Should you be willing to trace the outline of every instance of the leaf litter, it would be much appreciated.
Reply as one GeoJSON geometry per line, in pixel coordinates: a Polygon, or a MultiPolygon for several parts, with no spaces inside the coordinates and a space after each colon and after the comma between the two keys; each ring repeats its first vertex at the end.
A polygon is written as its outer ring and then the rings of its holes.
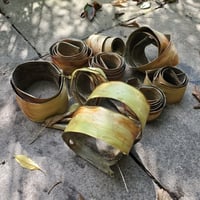
{"type": "Polygon", "coordinates": [[[14,156],[15,160],[19,163],[21,167],[31,170],[39,170],[45,174],[45,173],[37,163],[30,158],[25,155],[19,154],[14,156]]]}

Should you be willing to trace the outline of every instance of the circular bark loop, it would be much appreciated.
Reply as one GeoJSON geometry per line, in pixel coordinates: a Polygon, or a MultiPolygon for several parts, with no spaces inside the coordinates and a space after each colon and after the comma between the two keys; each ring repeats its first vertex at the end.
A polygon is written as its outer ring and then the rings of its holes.
{"type": "Polygon", "coordinates": [[[144,72],[148,70],[151,70],[164,67],[167,66],[174,66],[178,64],[179,60],[176,48],[175,47],[170,39],[170,36],[169,36],[145,26],[137,29],[137,30],[130,34],[126,43],[125,58],[125,59],[130,66],[134,67],[138,70],[144,72]],[[153,45],[156,49],[157,47],[157,55],[153,58],[149,59],[146,54],[146,48],[151,45],[153,45]]]}
{"type": "Polygon", "coordinates": [[[165,94],[166,98],[166,103],[168,104],[172,104],[177,103],[181,101],[184,95],[188,82],[188,78],[186,74],[181,70],[177,68],[171,67],[164,67],[162,68],[157,70],[146,72],[145,81],[144,79],[144,84],[150,85],[154,85],[161,89],[165,94]]]}
{"type": "Polygon", "coordinates": [[[146,98],[150,106],[150,110],[149,115],[147,121],[149,122],[154,120],[158,118],[162,112],[166,104],[166,99],[165,95],[163,91],[157,87],[152,85],[142,85],[139,89],[144,95],[146,98]]]}
{"type": "Polygon", "coordinates": [[[16,94],[16,99],[19,106],[25,115],[31,120],[37,122],[43,122],[47,118],[53,115],[58,114],[64,113],[67,109],[68,105],[68,96],[64,77],[61,72],[56,66],[49,62],[43,61],[33,61],[31,62],[27,62],[17,66],[12,74],[11,83],[12,87],[16,94]],[[46,81],[50,87],[46,93],[44,87],[44,81],[46,81]],[[41,93],[43,94],[45,93],[45,97],[40,97],[41,93]],[[49,89],[52,91],[50,96],[49,93],[49,89]],[[34,88],[34,94],[32,93],[34,88]]]}
{"type": "Polygon", "coordinates": [[[86,43],[89,47],[93,49],[94,54],[100,53],[103,52],[112,52],[117,53],[122,56],[124,55],[125,49],[125,45],[124,41],[120,38],[119,37],[115,37],[99,34],[92,34],[86,39],[86,43]]]}
{"type": "Polygon", "coordinates": [[[122,80],[123,75],[125,71],[125,66],[126,66],[123,58],[119,54],[110,52],[111,53],[101,52],[103,53],[99,53],[92,57],[92,58],[89,63],[89,66],[92,67],[96,67],[102,69],[106,75],[109,81],[118,80],[122,80]]]}
{"type": "Polygon", "coordinates": [[[77,102],[81,105],[85,104],[86,101],[88,97],[97,86],[104,82],[107,82],[107,78],[103,71],[101,69],[97,68],[81,68],[76,70],[72,73],[70,85],[70,91],[73,96],[77,102]]]}
{"type": "Polygon", "coordinates": [[[72,38],[68,38],[57,42],[52,45],[49,50],[52,60],[53,63],[63,70],[64,74],[69,75],[71,75],[76,69],[81,68],[84,66],[88,66],[88,61],[92,56],[93,53],[91,49],[81,40],[76,39],[72,38]]]}

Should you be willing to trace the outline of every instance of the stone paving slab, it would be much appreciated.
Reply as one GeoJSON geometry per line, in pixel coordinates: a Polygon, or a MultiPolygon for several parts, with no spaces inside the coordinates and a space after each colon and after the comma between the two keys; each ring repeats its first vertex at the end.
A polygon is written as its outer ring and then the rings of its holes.
{"type": "Polygon", "coordinates": [[[100,199],[112,200],[118,199],[129,200],[135,199],[142,200],[151,200],[156,198],[155,189],[152,181],[130,157],[125,157],[119,164],[124,175],[129,192],[127,192],[117,167],[114,168],[116,176],[113,179],[92,166],[90,164],[74,154],[64,143],[61,137],[62,132],[50,129],[44,129],[41,137],[31,145],[29,144],[36,136],[41,129],[41,125],[29,121],[22,113],[16,103],[14,94],[11,88],[9,81],[12,70],[19,64],[37,57],[37,55],[24,38],[13,29],[9,22],[2,15],[0,19],[1,24],[0,28],[1,32],[0,38],[1,44],[0,57],[1,68],[0,69],[0,89],[1,93],[0,102],[0,135],[0,187],[1,195],[0,199],[7,200],[19,200],[17,199],[32,200],[44,199],[51,200],[67,200],[80,199],[79,194],[83,195],[86,200],[102,200],[100,199]],[[28,156],[36,162],[45,172],[45,174],[40,171],[30,171],[21,167],[13,158],[15,154],[23,154],[28,156]],[[48,192],[52,186],[58,182],[62,182],[54,188],[49,195],[48,192]]]}
{"type": "MultiPolygon", "coordinates": [[[[197,24],[199,24],[200,22],[200,12],[199,14],[200,6],[200,2],[197,0],[182,0],[181,2],[180,0],[178,4],[171,4],[169,5],[170,9],[171,9],[181,16],[184,17],[191,19],[191,20],[197,24]]],[[[199,28],[198,29],[199,31],[199,28]]]]}
{"type": "Polygon", "coordinates": [[[180,17],[180,13],[170,7],[169,5],[152,13],[139,18],[137,22],[146,24],[159,31],[166,33],[170,33],[173,41],[178,51],[180,59],[180,63],[177,67],[185,71],[189,78],[189,84],[184,97],[180,103],[176,105],[168,105],[157,121],[147,124],[141,142],[135,145],[135,149],[139,157],[144,164],[160,182],[172,192],[175,192],[177,197],[182,200],[196,200],[200,198],[199,188],[200,176],[200,157],[199,153],[200,149],[199,124],[200,114],[199,110],[193,109],[193,106],[197,104],[197,102],[192,95],[192,90],[194,89],[194,85],[200,85],[200,71],[199,62],[200,64],[199,49],[200,42],[198,24],[183,14],[180,17]]]}
{"type": "Polygon", "coordinates": [[[28,1],[24,0],[19,2],[13,1],[6,5],[1,2],[0,6],[2,10],[9,19],[23,34],[40,53],[43,54],[49,51],[49,47],[58,40],[69,37],[83,38],[93,33],[103,29],[106,29],[114,25],[113,17],[114,15],[114,7],[110,4],[107,3],[110,1],[99,1],[104,3],[103,6],[102,11],[97,12],[96,16],[93,23],[90,23],[88,20],[80,18],[80,15],[86,3],[91,1],[84,0],[80,2],[80,1],[47,0],[35,1],[28,1]]]}
{"type": "MultiPolygon", "coordinates": [[[[61,138],[61,133],[50,129],[44,130],[43,135],[34,144],[29,145],[35,134],[40,130],[41,126],[27,120],[23,115],[16,104],[13,93],[9,84],[9,77],[14,65],[37,55],[29,45],[18,34],[14,33],[12,38],[19,37],[14,46],[12,40],[3,40],[6,47],[13,45],[11,60],[9,56],[9,48],[0,50],[0,63],[4,63],[4,70],[8,65],[12,67],[5,76],[1,76],[2,106],[0,112],[2,120],[0,124],[1,131],[0,144],[0,156],[2,161],[0,165],[1,177],[0,191],[5,195],[5,199],[76,199],[80,192],[87,199],[127,199],[150,200],[155,199],[155,190],[151,180],[136,164],[133,160],[127,157],[119,163],[124,174],[129,190],[127,194],[117,168],[116,178],[112,179],[95,168],[85,161],[78,157],[66,147],[61,138]],[[39,171],[33,172],[23,169],[14,161],[13,155],[19,153],[26,154],[36,161],[46,172],[46,176],[39,171]],[[58,181],[63,181],[48,195],[47,193],[50,187],[58,181]]],[[[190,81],[185,96],[180,104],[167,106],[158,120],[147,125],[142,140],[135,147],[138,156],[144,164],[160,183],[182,200],[194,200],[199,199],[199,150],[199,128],[198,124],[200,115],[198,110],[192,110],[197,101],[192,97],[191,92],[195,84],[200,85],[199,54],[199,30],[198,15],[192,18],[181,11],[183,4],[173,4],[136,19],[141,24],[145,24],[165,33],[170,33],[179,53],[180,59],[179,67],[185,71],[189,77],[190,81]]],[[[15,4],[13,0],[13,5],[0,5],[3,10],[9,18],[10,22],[14,24],[21,32],[41,54],[46,52],[46,46],[63,37],[85,37],[85,29],[89,32],[87,28],[80,29],[76,27],[88,27],[89,23],[84,20],[79,24],[72,24],[76,29],[65,29],[65,22],[70,22],[66,14],[70,9],[65,11],[66,1],[60,1],[63,7],[57,7],[54,1],[21,1],[15,4]],[[19,13],[23,17],[17,17],[19,13]],[[51,20],[50,24],[46,23],[51,20]]],[[[98,16],[99,24],[95,22],[90,32],[102,30],[98,26],[105,20],[105,16],[109,16],[106,21],[109,24],[101,26],[108,31],[103,32],[123,36],[125,40],[134,29],[118,27],[108,29],[115,24],[109,21],[114,12],[109,12],[104,15],[104,20],[98,16]]],[[[195,8],[185,5],[194,3],[198,7],[198,1],[184,1],[185,10],[190,13],[195,8]]],[[[9,23],[3,21],[3,33],[11,32],[9,23]]],[[[75,13],[71,15],[77,21],[75,13]]],[[[77,8],[82,8],[80,4],[77,8]]]]}
{"type": "MultiPolygon", "coordinates": [[[[0,55],[0,64],[1,64],[0,68],[1,68],[5,65],[7,65],[10,63],[14,64],[15,63],[23,62],[23,61],[38,57],[38,56],[33,49],[29,46],[28,46],[26,41],[19,35],[8,21],[4,16],[0,14],[0,33],[1,31],[0,38],[0,48],[1,46],[0,55]]],[[[13,68],[13,66],[9,66],[7,69],[8,69],[11,67],[13,68]]]]}
{"type": "Polygon", "coordinates": [[[83,39],[96,32],[99,32],[108,29],[113,26],[119,23],[119,21],[125,21],[131,18],[137,17],[158,7],[159,6],[155,3],[153,1],[150,9],[142,10],[137,6],[136,7],[136,2],[129,1],[123,8],[115,7],[111,5],[111,1],[101,0],[97,2],[102,3],[102,9],[96,13],[96,17],[92,23],[85,19],[80,18],[80,15],[86,3],[90,3],[94,1],[90,1],[84,0],[80,1],[48,0],[42,0],[38,1],[30,0],[32,1],[21,0],[20,3],[16,1],[12,1],[8,4],[3,4],[1,0],[0,7],[2,11],[16,27],[25,37],[37,50],[40,54],[44,54],[49,52],[49,47],[55,42],[61,39],[69,37],[73,37],[83,39]],[[124,13],[124,15],[118,18],[114,17],[116,13],[124,13]]]}

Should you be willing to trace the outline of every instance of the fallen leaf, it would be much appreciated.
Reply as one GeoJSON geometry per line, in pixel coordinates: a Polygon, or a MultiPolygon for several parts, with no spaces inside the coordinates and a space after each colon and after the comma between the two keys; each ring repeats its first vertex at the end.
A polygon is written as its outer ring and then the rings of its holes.
{"type": "Polygon", "coordinates": [[[119,24],[120,26],[131,27],[135,27],[139,28],[141,26],[135,21],[131,22],[126,22],[119,24]]]}
{"type": "Polygon", "coordinates": [[[84,7],[84,11],[81,13],[80,17],[82,18],[86,18],[90,21],[92,21],[94,18],[96,14],[96,12],[102,8],[102,5],[96,1],[95,0],[92,4],[92,5],[87,3],[84,7]]]}
{"type": "Polygon", "coordinates": [[[44,172],[39,166],[38,164],[37,164],[32,160],[28,157],[24,155],[15,155],[15,160],[24,168],[31,170],[39,170],[43,172],[44,172]]]}
{"type": "Polygon", "coordinates": [[[79,196],[77,200],[84,200],[84,198],[80,193],[79,196]]]}
{"type": "Polygon", "coordinates": [[[95,0],[92,4],[96,11],[100,10],[102,7],[102,5],[98,2],[96,1],[95,0]]]}
{"type": "Polygon", "coordinates": [[[115,0],[117,1],[113,1],[112,4],[114,6],[121,7],[125,7],[126,5],[124,4],[128,1],[126,0],[115,0]]]}
{"type": "Polygon", "coordinates": [[[200,109],[200,91],[197,87],[198,86],[195,86],[193,91],[192,94],[198,101],[199,103],[198,105],[194,106],[194,109],[200,109]]]}
{"type": "Polygon", "coordinates": [[[164,190],[163,189],[159,189],[157,192],[157,196],[156,200],[172,200],[172,199],[168,193],[164,190]]]}
{"type": "Polygon", "coordinates": [[[192,94],[200,103],[200,91],[197,86],[195,86],[193,91],[192,94]]]}

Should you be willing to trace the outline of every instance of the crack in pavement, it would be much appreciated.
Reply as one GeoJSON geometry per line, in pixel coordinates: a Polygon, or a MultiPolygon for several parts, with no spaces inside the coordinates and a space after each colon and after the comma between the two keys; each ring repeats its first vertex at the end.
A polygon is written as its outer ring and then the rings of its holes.
{"type": "Polygon", "coordinates": [[[31,47],[39,57],[40,59],[42,56],[39,51],[38,51],[34,45],[32,45],[32,43],[24,36],[26,35],[22,35],[24,34],[12,23],[11,22],[9,19],[11,18],[3,12],[1,8],[0,9],[0,14],[2,14],[8,21],[14,30],[28,43],[28,45],[32,46],[31,47]]]}
{"type": "Polygon", "coordinates": [[[40,58],[43,56],[37,51],[36,46],[35,48],[32,44],[22,33],[14,24],[11,24],[11,25],[18,33],[31,47],[39,57],[40,58]]]}
{"type": "MultiPolygon", "coordinates": [[[[152,180],[160,189],[162,189],[167,192],[172,199],[173,200],[178,200],[185,195],[182,194],[184,193],[179,193],[173,192],[166,188],[160,181],[155,178],[152,174],[144,165],[131,151],[129,154],[130,156],[137,164],[152,180]]],[[[134,153],[136,153],[135,151],[134,153]]]]}

